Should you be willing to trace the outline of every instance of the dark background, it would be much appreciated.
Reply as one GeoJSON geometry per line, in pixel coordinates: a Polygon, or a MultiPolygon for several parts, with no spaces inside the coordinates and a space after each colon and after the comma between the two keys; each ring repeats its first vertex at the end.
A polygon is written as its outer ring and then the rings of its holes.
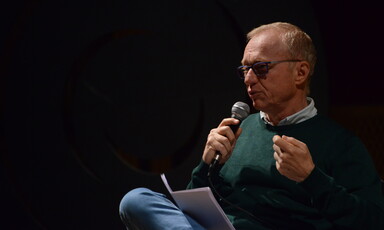
{"type": "MultiPolygon", "coordinates": [[[[199,162],[208,131],[229,115],[232,104],[240,100],[248,102],[242,82],[236,78],[235,69],[240,63],[246,32],[259,25],[276,21],[286,21],[298,25],[312,37],[318,51],[318,62],[311,88],[319,112],[342,119],[362,108],[382,108],[384,101],[382,94],[384,84],[382,71],[384,46],[382,9],[374,0],[353,3],[345,1],[297,1],[205,0],[181,1],[177,0],[159,1],[152,0],[134,1],[127,0],[101,1],[9,1],[0,8],[1,35],[0,46],[1,122],[0,229],[124,229],[118,215],[119,202],[126,192],[136,187],[144,186],[160,192],[166,192],[158,174],[165,171],[171,186],[176,190],[187,186],[191,171],[199,162]]],[[[356,120],[369,120],[364,112],[356,120]]],[[[372,127],[383,131],[382,122],[372,127]]]]}

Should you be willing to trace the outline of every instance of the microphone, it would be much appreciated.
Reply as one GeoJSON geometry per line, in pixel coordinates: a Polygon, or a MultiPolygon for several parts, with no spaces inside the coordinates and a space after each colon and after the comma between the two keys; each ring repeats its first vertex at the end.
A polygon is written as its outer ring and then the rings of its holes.
{"type": "MultiPolygon", "coordinates": [[[[229,126],[234,133],[237,131],[242,121],[249,115],[250,111],[248,104],[238,101],[240,102],[236,102],[232,107],[231,112],[231,118],[234,118],[240,121],[237,125],[231,125],[229,126]]],[[[218,151],[216,151],[215,156],[212,161],[209,167],[208,177],[209,176],[212,169],[216,167],[216,166],[219,162],[221,158],[221,153],[218,151]]]]}

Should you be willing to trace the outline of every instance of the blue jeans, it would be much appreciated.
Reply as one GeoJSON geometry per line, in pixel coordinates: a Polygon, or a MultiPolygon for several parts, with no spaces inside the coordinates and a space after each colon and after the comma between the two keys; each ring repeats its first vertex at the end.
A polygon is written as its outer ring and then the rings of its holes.
{"type": "Polygon", "coordinates": [[[162,194],[154,192],[146,188],[137,188],[127,193],[120,202],[120,209],[119,207],[120,216],[127,229],[132,230],[163,230],[167,229],[172,230],[204,230],[204,228],[194,220],[183,212],[162,194]]]}

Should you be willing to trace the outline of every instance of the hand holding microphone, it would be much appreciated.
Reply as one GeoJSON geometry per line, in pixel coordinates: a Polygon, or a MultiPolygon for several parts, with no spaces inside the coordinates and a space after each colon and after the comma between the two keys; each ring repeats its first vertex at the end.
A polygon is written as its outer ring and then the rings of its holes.
{"type": "Polygon", "coordinates": [[[227,118],[223,120],[217,128],[211,130],[210,134],[208,135],[208,139],[205,148],[203,156],[203,160],[208,164],[210,164],[210,168],[214,168],[219,162],[224,163],[229,158],[235,144],[236,140],[240,134],[240,132],[237,132],[238,128],[243,120],[248,116],[250,111],[249,107],[246,103],[240,102],[236,102],[231,109],[232,113],[231,118],[227,118]]]}

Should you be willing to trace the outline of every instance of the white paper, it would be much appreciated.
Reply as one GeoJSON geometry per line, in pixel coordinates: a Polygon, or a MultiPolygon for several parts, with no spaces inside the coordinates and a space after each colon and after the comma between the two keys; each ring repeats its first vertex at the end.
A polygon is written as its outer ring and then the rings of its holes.
{"type": "Polygon", "coordinates": [[[210,188],[207,187],[192,189],[177,191],[173,191],[169,185],[166,178],[164,174],[161,174],[161,177],[167,189],[175,201],[177,205],[182,211],[186,213],[208,230],[235,230],[229,220],[220,206],[217,202],[210,188]]]}

